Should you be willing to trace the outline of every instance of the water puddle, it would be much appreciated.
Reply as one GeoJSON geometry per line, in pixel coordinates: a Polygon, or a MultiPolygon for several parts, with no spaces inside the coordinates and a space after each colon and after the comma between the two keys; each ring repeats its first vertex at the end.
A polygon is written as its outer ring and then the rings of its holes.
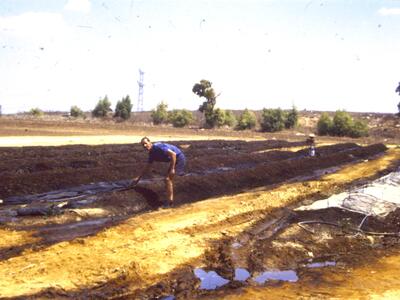
{"type": "MultiPolygon", "coordinates": [[[[214,271],[210,271],[208,272],[200,268],[196,268],[194,271],[195,276],[201,280],[200,289],[214,290],[230,282],[230,281],[224,278],[218,274],[214,271]]],[[[278,270],[272,271],[266,271],[252,278],[253,281],[259,284],[263,284],[270,280],[278,281],[297,282],[299,278],[294,270],[286,270],[282,271],[278,270]]],[[[235,271],[234,281],[244,282],[253,276],[245,268],[236,268],[235,271]]]]}
{"type": "Polygon", "coordinates": [[[266,281],[271,280],[286,281],[291,282],[295,282],[299,279],[296,272],[292,270],[288,270],[282,271],[276,270],[278,271],[267,271],[265,272],[252,279],[256,282],[260,284],[264,284],[266,281]]]}
{"type": "Polygon", "coordinates": [[[226,279],[217,274],[215,271],[211,271],[207,272],[200,268],[195,268],[194,273],[201,281],[200,289],[213,290],[226,284],[230,281],[226,279]]]}
{"type": "Polygon", "coordinates": [[[234,280],[239,281],[246,281],[249,277],[250,279],[251,275],[246,269],[240,268],[236,268],[235,271],[235,275],[234,280]]]}
{"type": "Polygon", "coordinates": [[[306,267],[311,268],[319,268],[332,266],[336,266],[336,262],[334,261],[328,261],[324,262],[316,262],[307,264],[306,267]]]}

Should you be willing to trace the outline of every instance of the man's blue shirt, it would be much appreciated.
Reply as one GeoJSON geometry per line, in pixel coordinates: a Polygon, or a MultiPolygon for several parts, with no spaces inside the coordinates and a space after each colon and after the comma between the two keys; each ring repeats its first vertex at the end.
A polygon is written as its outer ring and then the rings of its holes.
{"type": "Polygon", "coordinates": [[[175,146],[170,144],[158,142],[154,143],[149,153],[148,163],[152,163],[153,161],[164,162],[170,162],[170,157],[168,154],[168,150],[169,150],[173,151],[176,155],[178,160],[178,158],[182,155],[183,157],[183,154],[181,150],[175,146]]]}

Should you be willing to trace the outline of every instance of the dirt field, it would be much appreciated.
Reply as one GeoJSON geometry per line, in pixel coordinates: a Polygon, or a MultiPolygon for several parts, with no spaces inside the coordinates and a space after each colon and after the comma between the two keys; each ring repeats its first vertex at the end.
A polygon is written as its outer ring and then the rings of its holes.
{"type": "Polygon", "coordinates": [[[99,124],[58,124],[50,122],[0,120],[0,134],[5,142],[10,137],[23,138],[0,148],[0,233],[0,294],[1,298],[34,299],[83,299],[92,298],[115,299],[269,299],[395,299],[400,297],[400,254],[399,242],[400,210],[394,210],[384,220],[370,216],[365,222],[359,213],[336,209],[299,212],[296,208],[360,186],[400,169],[400,149],[396,145],[397,134],[385,145],[383,140],[355,140],[326,138],[317,140],[317,156],[309,157],[304,136],[295,132],[273,135],[252,132],[210,131],[146,127],[128,127],[99,124]],[[161,200],[165,198],[163,178],[168,165],[159,164],[135,189],[125,189],[130,179],[139,174],[148,156],[135,141],[145,134],[156,140],[168,140],[182,148],[188,160],[185,176],[177,177],[175,184],[175,207],[160,210],[161,200]],[[316,225],[298,226],[310,220],[319,221],[316,225]],[[71,140],[71,136],[79,137],[80,145],[71,140]],[[356,230],[363,221],[363,230],[356,230]],[[113,140],[115,144],[101,144],[113,140]]]}

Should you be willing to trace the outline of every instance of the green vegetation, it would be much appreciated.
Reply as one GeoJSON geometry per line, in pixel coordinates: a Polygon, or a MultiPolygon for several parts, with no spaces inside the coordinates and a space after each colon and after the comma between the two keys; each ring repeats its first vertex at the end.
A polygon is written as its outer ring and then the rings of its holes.
{"type": "Polygon", "coordinates": [[[225,120],[224,125],[225,125],[229,127],[233,127],[237,124],[237,120],[234,114],[230,111],[225,111],[225,120]]]}
{"type": "Polygon", "coordinates": [[[238,123],[236,128],[239,130],[251,129],[255,127],[256,125],[256,117],[254,113],[250,111],[246,108],[243,112],[239,117],[238,119],[238,123]]]}
{"type": "Polygon", "coordinates": [[[280,108],[276,109],[268,109],[264,108],[262,112],[262,116],[261,127],[262,131],[270,132],[274,132],[283,130],[285,127],[285,115],[283,111],[280,108]]]}
{"type": "Polygon", "coordinates": [[[297,126],[298,120],[298,112],[295,106],[293,106],[291,110],[286,114],[284,124],[285,122],[285,128],[288,129],[294,128],[297,126]]]}
{"type": "Polygon", "coordinates": [[[115,110],[114,117],[118,117],[124,119],[122,120],[126,120],[130,118],[133,105],[132,106],[131,101],[129,95],[128,95],[124,98],[122,98],[122,100],[117,102],[115,110]]]}
{"type": "Polygon", "coordinates": [[[78,106],[74,105],[75,106],[71,106],[70,111],[70,116],[77,118],[78,117],[85,117],[85,114],[84,113],[78,106]]]}
{"type": "Polygon", "coordinates": [[[286,112],[279,108],[277,109],[268,109],[264,108],[262,112],[261,121],[261,127],[262,131],[271,132],[275,132],[283,130],[284,128],[289,129],[296,127],[298,122],[298,113],[297,109],[293,106],[289,112],[286,112]]]}
{"type": "Polygon", "coordinates": [[[335,112],[333,120],[325,113],[323,113],[318,121],[317,126],[317,131],[319,135],[345,136],[353,137],[356,138],[368,135],[368,126],[364,121],[360,120],[355,120],[345,111],[339,110],[335,112]]]}
{"type": "Polygon", "coordinates": [[[166,103],[162,102],[157,105],[156,109],[153,109],[151,113],[152,122],[156,125],[166,123],[168,122],[168,113],[167,109],[168,105],[166,103]]]}
{"type": "Polygon", "coordinates": [[[226,126],[231,127],[235,125],[236,121],[236,119],[234,115],[230,112],[218,108],[213,111],[211,123],[213,124],[213,127],[219,127],[226,126]]]}
{"type": "Polygon", "coordinates": [[[108,99],[107,94],[104,98],[99,100],[96,106],[92,112],[92,116],[95,117],[103,117],[107,116],[108,112],[112,111],[111,107],[111,103],[108,99]]]}
{"type": "Polygon", "coordinates": [[[172,110],[169,114],[169,120],[175,128],[176,127],[184,127],[190,124],[191,121],[192,123],[193,117],[193,116],[191,112],[187,110],[183,109],[181,110],[172,110]]]}
{"type": "Polygon", "coordinates": [[[318,121],[317,126],[317,133],[320,135],[327,135],[331,132],[332,132],[333,125],[333,121],[332,120],[326,112],[322,113],[318,121]]]}
{"type": "Polygon", "coordinates": [[[32,108],[29,112],[30,115],[37,117],[43,116],[44,114],[42,110],[38,108],[32,108]]]}

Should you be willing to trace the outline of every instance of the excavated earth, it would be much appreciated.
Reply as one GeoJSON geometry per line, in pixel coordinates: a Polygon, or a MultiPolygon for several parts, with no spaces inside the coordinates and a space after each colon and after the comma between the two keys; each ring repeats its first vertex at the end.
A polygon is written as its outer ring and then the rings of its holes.
{"type": "Polygon", "coordinates": [[[298,212],[294,208],[364,184],[398,169],[400,164],[400,149],[378,144],[363,146],[352,143],[338,143],[330,145],[317,145],[317,155],[310,158],[304,141],[267,140],[251,141],[236,140],[172,141],[184,150],[188,161],[185,175],[175,179],[175,206],[164,210],[160,206],[165,196],[163,177],[169,165],[158,163],[136,189],[127,189],[130,179],[139,174],[146,162],[147,154],[138,144],[104,145],[92,146],[81,145],[50,147],[0,147],[0,223],[0,297],[7,299],[89,299],[266,299],[293,299],[364,298],[368,295],[390,293],[397,296],[398,290],[392,288],[400,283],[399,234],[400,210],[395,210],[384,220],[370,217],[364,226],[365,231],[379,233],[375,235],[354,231],[363,219],[363,215],[338,209],[298,212]],[[338,225],[299,226],[300,221],[317,220],[338,225]],[[265,281],[266,276],[276,277],[265,281]],[[275,274],[263,274],[267,270],[275,274]]]}

